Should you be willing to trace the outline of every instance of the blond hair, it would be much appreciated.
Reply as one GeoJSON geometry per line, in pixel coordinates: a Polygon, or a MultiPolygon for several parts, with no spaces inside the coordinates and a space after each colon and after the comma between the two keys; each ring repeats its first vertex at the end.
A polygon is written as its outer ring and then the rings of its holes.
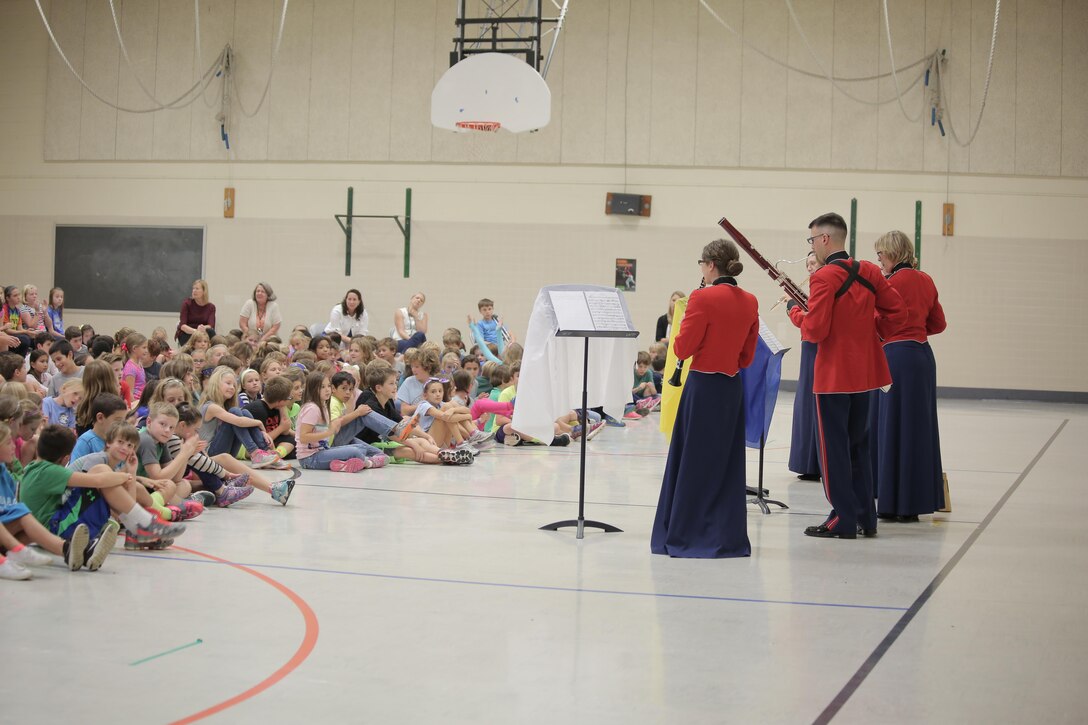
{"type": "Polygon", "coordinates": [[[874,245],[875,250],[883,254],[893,266],[904,263],[908,264],[915,269],[917,265],[913,243],[903,231],[893,230],[886,233],[877,239],[874,245]]]}

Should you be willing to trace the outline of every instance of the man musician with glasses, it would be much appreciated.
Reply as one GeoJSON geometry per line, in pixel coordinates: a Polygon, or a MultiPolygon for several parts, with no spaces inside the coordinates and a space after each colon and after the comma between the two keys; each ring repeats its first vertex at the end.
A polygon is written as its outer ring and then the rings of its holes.
{"type": "Polygon", "coordinates": [[[817,431],[825,494],[833,510],[824,523],[806,528],[804,534],[814,537],[856,539],[859,531],[868,537],[877,534],[868,428],[869,392],[890,384],[892,380],[877,330],[888,335],[904,325],[908,315],[901,296],[888,284],[876,264],[851,259],[845,250],[848,229],[845,220],[835,212],[819,216],[809,224],[809,239],[818,260],[825,265],[811,275],[807,313],[793,300],[788,304],[788,313],[801,330],[803,338],[817,344],[813,384],[817,413],[817,431]]]}

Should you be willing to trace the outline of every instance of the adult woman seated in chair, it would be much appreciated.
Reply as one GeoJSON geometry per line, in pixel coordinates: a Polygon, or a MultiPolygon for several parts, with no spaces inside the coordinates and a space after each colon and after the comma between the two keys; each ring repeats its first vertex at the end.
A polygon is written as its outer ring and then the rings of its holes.
{"type": "Polygon", "coordinates": [[[426,341],[426,334],[428,327],[429,317],[428,313],[420,312],[420,308],[426,303],[425,293],[417,292],[411,298],[407,307],[398,309],[394,314],[394,325],[390,332],[390,337],[397,342],[397,352],[401,353],[411,347],[417,347],[426,341]]]}
{"type": "Polygon", "coordinates": [[[206,281],[202,279],[198,279],[192,284],[191,297],[184,300],[180,314],[180,320],[175,333],[175,338],[181,347],[187,344],[192,335],[199,331],[203,331],[210,338],[215,336],[216,312],[215,305],[209,302],[208,287],[206,281]]]}
{"type": "Polygon", "coordinates": [[[333,307],[330,313],[330,320],[324,328],[325,333],[336,332],[340,334],[345,346],[355,337],[368,335],[368,314],[364,306],[361,294],[358,289],[349,289],[341,302],[333,307]]]}
{"type": "Polygon", "coordinates": [[[276,302],[276,296],[271,287],[265,282],[260,282],[255,286],[251,299],[246,301],[241,310],[239,324],[243,339],[247,338],[249,331],[255,331],[258,336],[258,345],[268,341],[268,339],[276,335],[282,323],[282,318],[276,302]]]}

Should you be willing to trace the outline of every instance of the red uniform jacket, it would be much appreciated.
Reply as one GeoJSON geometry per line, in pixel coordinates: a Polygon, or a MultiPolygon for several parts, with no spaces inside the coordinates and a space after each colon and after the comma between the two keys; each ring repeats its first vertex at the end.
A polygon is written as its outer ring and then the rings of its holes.
{"type": "Polygon", "coordinates": [[[802,338],[818,344],[814,370],[813,393],[854,393],[877,389],[890,384],[892,380],[877,331],[878,319],[882,328],[896,332],[905,324],[907,316],[902,298],[888,283],[877,266],[867,261],[861,261],[860,278],[865,280],[876,290],[875,294],[857,280],[842,297],[834,298],[848,275],[847,271],[829,262],[839,259],[852,262],[843,251],[829,256],[827,263],[810,277],[809,309],[807,314],[797,306],[790,310],[791,317],[802,316],[800,325],[802,338]]]}
{"type": "Polygon", "coordinates": [[[680,329],[674,341],[674,351],[679,359],[691,358],[690,369],[702,372],[734,375],[742,368],[749,366],[753,360],[759,325],[757,300],[753,295],[726,282],[694,291],[690,296],[680,329]]]}
{"type": "Polygon", "coordinates": [[[902,296],[907,312],[907,322],[898,330],[888,330],[883,322],[878,319],[878,330],[886,343],[904,340],[926,342],[928,335],[938,334],[946,329],[946,321],[934,283],[928,275],[907,265],[895,268],[887,281],[902,296]]]}

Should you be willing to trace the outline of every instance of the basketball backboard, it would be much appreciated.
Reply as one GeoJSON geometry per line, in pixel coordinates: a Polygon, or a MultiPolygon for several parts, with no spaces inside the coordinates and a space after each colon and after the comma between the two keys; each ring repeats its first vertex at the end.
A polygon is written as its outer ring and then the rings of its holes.
{"type": "Polygon", "coordinates": [[[550,123],[551,94],[546,82],[537,71],[523,60],[504,53],[483,53],[469,56],[452,66],[441,78],[432,92],[431,107],[431,118],[433,126],[456,131],[481,130],[480,124],[498,123],[502,129],[515,133],[537,130],[550,123]]]}

